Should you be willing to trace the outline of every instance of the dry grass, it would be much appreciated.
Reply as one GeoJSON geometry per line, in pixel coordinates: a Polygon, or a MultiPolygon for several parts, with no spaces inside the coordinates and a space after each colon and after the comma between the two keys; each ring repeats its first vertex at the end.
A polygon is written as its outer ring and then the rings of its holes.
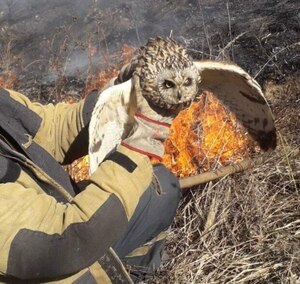
{"type": "MultiPolygon", "coordinates": [[[[299,101],[299,81],[297,86],[293,80],[286,84],[277,92],[282,97],[273,98],[275,114],[280,115],[277,125],[281,134],[278,140],[278,146],[275,152],[268,154],[268,159],[264,164],[246,172],[229,176],[217,182],[207,184],[203,187],[192,189],[184,198],[180,207],[168,239],[167,251],[169,259],[153,280],[156,283],[300,283],[300,160],[297,119],[291,119],[291,114],[297,117],[300,113],[291,112],[299,101]],[[288,96],[291,104],[284,104],[288,99],[282,96],[288,96]],[[290,83],[294,84],[292,89],[287,87],[290,83]],[[289,90],[289,93],[283,92],[289,90]]],[[[274,89],[265,91],[270,95],[274,95],[274,89]]]]}

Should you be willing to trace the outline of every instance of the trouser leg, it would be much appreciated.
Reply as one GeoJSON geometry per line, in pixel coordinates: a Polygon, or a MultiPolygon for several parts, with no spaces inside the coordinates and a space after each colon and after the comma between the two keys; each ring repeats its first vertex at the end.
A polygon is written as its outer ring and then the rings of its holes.
{"type": "Polygon", "coordinates": [[[152,271],[160,265],[162,253],[165,242],[164,233],[169,227],[172,222],[181,197],[181,192],[177,178],[168,170],[162,165],[156,165],[154,169],[155,178],[149,187],[142,196],[130,221],[126,231],[113,247],[115,251],[123,262],[132,266],[141,268],[146,272],[152,271]]]}

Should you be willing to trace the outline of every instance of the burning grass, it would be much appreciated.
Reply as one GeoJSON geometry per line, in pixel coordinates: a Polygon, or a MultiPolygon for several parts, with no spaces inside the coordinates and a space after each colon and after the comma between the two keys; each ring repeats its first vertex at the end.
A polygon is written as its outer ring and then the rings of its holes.
{"type": "MultiPolygon", "coordinates": [[[[193,103],[190,108],[181,112],[171,125],[169,137],[164,143],[166,152],[161,162],[179,177],[186,177],[209,171],[245,159],[249,159],[258,149],[253,141],[246,132],[239,124],[233,115],[227,111],[223,105],[215,98],[212,93],[205,92],[200,95],[198,102],[193,103]]],[[[87,156],[74,162],[69,170],[70,174],[77,182],[88,178],[88,173],[89,161],[87,156]]],[[[116,76],[115,69],[106,72],[102,71],[94,78],[100,78],[101,82],[100,87],[106,84],[112,74],[116,76]]],[[[154,158],[153,163],[157,162],[154,158]]]]}
{"type": "MultiPolygon", "coordinates": [[[[239,124],[231,113],[209,92],[203,92],[199,97],[198,101],[192,104],[191,107],[181,112],[172,124],[169,136],[165,143],[165,154],[162,162],[175,174],[179,177],[183,177],[190,176],[215,169],[221,166],[247,158],[254,152],[254,144],[246,132],[239,124]]],[[[90,76],[85,91],[87,95],[91,90],[96,89],[100,90],[107,84],[109,80],[117,75],[123,64],[127,63],[133,55],[134,48],[124,44],[121,51],[121,63],[114,66],[110,65],[110,69],[102,70],[98,73],[90,76]]],[[[88,178],[88,157],[84,158],[74,162],[69,171],[76,182],[88,178]]],[[[115,57],[115,54],[108,57],[115,57]]],[[[158,162],[153,159],[153,163],[158,162]]]]}
{"type": "Polygon", "coordinates": [[[165,143],[166,154],[163,157],[163,163],[179,177],[185,177],[212,170],[224,165],[244,159],[249,158],[250,154],[254,152],[254,144],[245,130],[241,127],[232,114],[228,112],[222,104],[209,92],[203,92],[199,97],[198,101],[192,104],[190,108],[181,112],[172,124],[169,136],[165,143]]]}
{"type": "Polygon", "coordinates": [[[112,66],[111,62],[115,62],[115,55],[106,55],[105,61],[107,62],[107,66],[111,67],[107,70],[102,70],[97,74],[90,74],[89,78],[88,79],[88,83],[86,89],[86,94],[90,93],[93,89],[101,90],[111,78],[113,78],[116,76],[123,65],[129,62],[134,52],[135,48],[129,45],[125,44],[124,44],[121,49],[120,58],[120,63],[112,66]]]}
{"type": "Polygon", "coordinates": [[[3,87],[8,89],[12,89],[16,84],[17,79],[16,78],[15,74],[11,71],[7,71],[9,72],[6,72],[2,75],[0,75],[0,87],[3,87]]]}

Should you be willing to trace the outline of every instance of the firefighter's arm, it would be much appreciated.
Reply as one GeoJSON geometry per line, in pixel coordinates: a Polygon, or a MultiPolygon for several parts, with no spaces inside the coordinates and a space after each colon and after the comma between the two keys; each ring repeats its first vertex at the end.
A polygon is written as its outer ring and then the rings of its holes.
{"type": "Polygon", "coordinates": [[[9,90],[9,93],[12,98],[26,106],[37,114],[41,119],[41,124],[37,133],[34,138],[34,141],[49,152],[58,162],[65,164],[69,163],[83,155],[87,154],[88,148],[88,126],[94,106],[97,100],[99,95],[97,91],[92,92],[84,99],[77,103],[70,104],[61,102],[55,105],[53,104],[43,105],[39,103],[32,102],[22,94],[9,90]]]}
{"type": "Polygon", "coordinates": [[[50,279],[75,273],[97,261],[120,236],[124,232],[142,194],[151,182],[153,172],[151,164],[148,158],[121,146],[118,151],[108,157],[94,173],[84,191],[79,194],[69,203],[59,203],[52,197],[40,192],[33,188],[24,188],[21,182],[9,183],[0,185],[0,274],[8,275],[22,279],[50,279]]]}

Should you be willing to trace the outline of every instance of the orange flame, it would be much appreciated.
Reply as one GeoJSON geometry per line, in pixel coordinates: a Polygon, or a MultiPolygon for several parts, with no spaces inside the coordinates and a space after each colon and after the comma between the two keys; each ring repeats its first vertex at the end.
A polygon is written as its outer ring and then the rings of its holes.
{"type": "MultiPolygon", "coordinates": [[[[86,94],[90,93],[92,90],[96,89],[101,90],[109,81],[111,79],[117,76],[119,71],[122,66],[130,61],[134,52],[135,48],[131,46],[125,44],[122,46],[121,53],[121,59],[119,64],[110,67],[103,71],[101,71],[97,74],[96,75],[92,75],[90,80],[86,89],[86,94]]],[[[111,56],[107,55],[106,60],[108,65],[110,64],[109,61],[111,56]]],[[[114,55],[113,55],[114,58],[116,56],[114,55]]]]}
{"type": "Polygon", "coordinates": [[[166,152],[163,158],[163,163],[174,173],[180,177],[188,176],[207,171],[216,168],[219,164],[223,165],[232,161],[236,161],[244,158],[250,154],[254,148],[254,144],[246,132],[237,122],[234,116],[226,110],[224,106],[214,97],[212,93],[205,92],[202,93],[198,102],[192,104],[190,108],[183,111],[178,115],[172,124],[169,136],[165,143],[165,148],[166,152]]]}
{"type": "Polygon", "coordinates": [[[70,175],[74,180],[76,182],[77,182],[88,179],[89,175],[89,159],[88,155],[74,161],[71,165],[66,168],[70,175]]]}
{"type": "Polygon", "coordinates": [[[13,89],[16,83],[16,78],[15,74],[12,71],[8,71],[8,72],[1,76],[0,77],[0,87],[9,89],[13,89]]]}

